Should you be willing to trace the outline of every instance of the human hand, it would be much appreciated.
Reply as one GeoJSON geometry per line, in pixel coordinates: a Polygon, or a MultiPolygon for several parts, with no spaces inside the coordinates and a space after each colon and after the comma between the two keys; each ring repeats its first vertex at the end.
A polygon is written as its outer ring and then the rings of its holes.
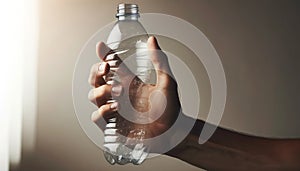
{"type": "Polygon", "coordinates": [[[143,82],[128,69],[125,65],[121,65],[115,70],[120,79],[120,83],[111,85],[106,82],[105,78],[115,66],[111,65],[108,65],[114,63],[115,59],[107,59],[107,57],[112,51],[102,42],[98,43],[96,49],[98,57],[104,62],[93,65],[90,72],[89,81],[93,88],[89,94],[89,99],[99,108],[91,116],[92,121],[96,123],[102,130],[104,130],[106,123],[102,121],[107,121],[108,119],[118,115],[118,122],[122,122],[122,128],[119,133],[127,137],[133,137],[136,132],[130,132],[130,130],[146,129],[144,137],[149,138],[159,136],[170,128],[177,118],[181,109],[180,103],[177,90],[177,84],[172,75],[168,62],[167,56],[161,51],[156,39],[153,37],[149,37],[147,44],[150,57],[156,72],[156,76],[157,80],[155,85],[147,84],[143,82]],[[109,103],[108,102],[111,98],[116,99],[117,102],[109,103]]]}

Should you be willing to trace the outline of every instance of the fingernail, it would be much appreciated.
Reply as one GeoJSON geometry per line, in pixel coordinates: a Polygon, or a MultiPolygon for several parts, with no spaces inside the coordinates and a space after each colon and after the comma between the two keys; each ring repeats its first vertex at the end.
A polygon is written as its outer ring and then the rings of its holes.
{"type": "Polygon", "coordinates": [[[103,73],[105,69],[105,63],[101,63],[98,68],[98,71],[101,73],[103,73]]]}
{"type": "Polygon", "coordinates": [[[105,59],[106,61],[113,60],[116,58],[116,54],[112,53],[110,54],[108,54],[105,59]]]}
{"type": "Polygon", "coordinates": [[[113,86],[112,89],[112,95],[115,96],[120,96],[122,90],[122,86],[120,85],[115,85],[117,86],[113,86]]]}
{"type": "Polygon", "coordinates": [[[116,109],[118,107],[118,103],[117,102],[113,102],[110,107],[112,109],[116,109]]]}
{"type": "Polygon", "coordinates": [[[119,62],[118,60],[112,60],[107,62],[109,63],[108,64],[112,67],[117,67],[119,62]]]}

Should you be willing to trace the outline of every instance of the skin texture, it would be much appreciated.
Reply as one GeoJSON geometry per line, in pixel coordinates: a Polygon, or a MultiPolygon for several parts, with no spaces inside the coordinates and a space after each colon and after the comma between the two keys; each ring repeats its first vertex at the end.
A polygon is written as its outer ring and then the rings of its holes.
{"type": "MultiPolygon", "coordinates": [[[[97,54],[103,62],[95,64],[91,69],[89,80],[92,88],[89,94],[89,98],[99,109],[92,114],[91,118],[103,131],[106,123],[100,122],[103,118],[105,120],[119,114],[122,108],[131,113],[136,120],[129,121],[120,116],[124,127],[137,129],[141,128],[147,130],[144,138],[149,138],[154,137],[163,133],[170,128],[180,114],[186,119],[192,119],[181,113],[181,105],[178,97],[177,86],[168,63],[167,56],[162,52],[155,37],[148,38],[148,49],[153,64],[156,71],[157,79],[155,85],[146,84],[133,74],[129,70],[126,66],[120,66],[116,68],[108,64],[119,57],[116,56],[112,59],[107,60],[107,56],[111,54],[112,50],[107,47],[103,42],[98,43],[96,47],[97,54]],[[110,85],[107,82],[106,77],[110,71],[115,69],[120,78],[121,82],[110,85]],[[128,101],[124,98],[128,96],[133,109],[127,108],[128,101]],[[111,103],[107,102],[112,97],[118,101],[111,103]],[[146,124],[140,124],[139,121],[150,122],[146,124]],[[157,112],[161,115],[156,116],[157,112]]],[[[300,170],[300,139],[273,139],[246,135],[231,131],[218,127],[212,137],[205,144],[198,144],[199,135],[204,124],[202,120],[197,120],[193,128],[186,138],[177,146],[165,154],[184,161],[198,167],[210,170],[300,170]]],[[[172,137],[162,139],[160,144],[152,145],[150,152],[159,152],[163,145],[168,143],[172,137]]],[[[128,137],[134,136],[126,130],[120,133],[128,137]]]]}
{"type": "MultiPolygon", "coordinates": [[[[161,52],[155,37],[150,37],[148,41],[148,50],[150,54],[153,65],[156,71],[157,79],[155,85],[147,84],[144,83],[137,77],[124,65],[120,65],[116,71],[117,74],[121,80],[121,82],[112,85],[106,84],[104,76],[105,77],[113,67],[109,66],[108,63],[114,60],[106,60],[106,57],[112,53],[112,50],[107,47],[102,41],[97,44],[96,51],[100,59],[105,62],[95,64],[91,69],[89,81],[93,88],[89,94],[89,98],[99,109],[93,113],[91,119],[103,130],[106,124],[97,122],[103,118],[106,120],[116,115],[117,110],[123,110],[125,114],[130,113],[132,118],[136,118],[138,120],[128,121],[121,116],[117,119],[123,124],[122,128],[135,129],[145,129],[147,130],[145,138],[149,138],[157,136],[169,129],[177,118],[181,107],[178,96],[177,89],[177,82],[167,73],[171,73],[168,61],[167,56],[161,52]],[[129,108],[127,102],[126,97],[129,97],[132,105],[133,109],[129,108]],[[117,100],[117,103],[106,103],[112,97],[117,100]],[[135,123],[147,122],[147,124],[137,124],[135,123]],[[133,112],[134,108],[138,112],[133,112]],[[139,112],[146,112],[142,114],[138,113],[139,112]]],[[[130,137],[134,136],[135,132],[130,133],[129,130],[122,129],[122,132],[118,132],[125,136],[130,137]]],[[[155,148],[152,144],[151,148],[152,152],[159,152],[162,145],[158,144],[155,148]]],[[[161,140],[167,142],[169,140],[161,140]]]]}

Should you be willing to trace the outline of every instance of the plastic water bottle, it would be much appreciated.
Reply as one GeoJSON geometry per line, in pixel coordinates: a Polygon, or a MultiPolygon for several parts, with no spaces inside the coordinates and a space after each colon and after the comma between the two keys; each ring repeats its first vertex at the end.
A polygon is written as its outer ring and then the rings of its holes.
{"type": "MultiPolygon", "coordinates": [[[[139,16],[138,7],[136,4],[119,4],[117,10],[116,18],[118,19],[112,29],[109,35],[106,44],[113,50],[113,54],[109,54],[105,59],[110,65],[111,71],[106,78],[107,84],[112,84],[116,80],[120,81],[117,77],[115,71],[122,61],[126,60],[131,55],[135,54],[134,62],[133,66],[135,69],[134,73],[145,83],[150,83],[150,79],[152,72],[151,70],[152,64],[147,54],[147,44],[148,36],[144,28],[138,20],[139,16]],[[119,55],[117,60],[114,55],[119,55]]],[[[104,155],[107,161],[111,164],[122,164],[132,163],[138,165],[142,163],[146,158],[148,154],[148,150],[143,141],[145,139],[146,129],[142,127],[138,129],[125,127],[122,123],[122,119],[119,118],[117,112],[116,115],[108,120],[108,122],[104,131],[104,155]],[[129,142],[127,138],[117,136],[121,131],[124,134],[131,134],[131,139],[129,142]]],[[[114,102],[113,98],[108,102],[114,102]]],[[[130,65],[131,70],[134,68],[130,65]]]]}

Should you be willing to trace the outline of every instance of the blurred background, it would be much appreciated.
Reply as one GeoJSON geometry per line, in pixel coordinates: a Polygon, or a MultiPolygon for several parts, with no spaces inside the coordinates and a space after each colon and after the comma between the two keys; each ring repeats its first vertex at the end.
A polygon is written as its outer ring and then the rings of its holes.
{"type": "MultiPolygon", "coordinates": [[[[0,171],[16,170],[29,171],[60,171],[141,170],[149,171],[158,169],[179,171],[184,170],[201,170],[176,159],[165,156],[161,156],[149,159],[140,166],[127,165],[123,166],[110,166],[103,157],[102,151],[85,135],[78,122],[73,108],[72,97],[72,82],[73,72],[77,57],[84,43],[100,28],[113,21],[117,5],[126,1],[106,0],[13,0],[0,2],[1,24],[1,51],[0,72],[2,80],[0,87],[0,171]]],[[[192,0],[188,1],[178,0],[160,0],[134,1],[129,0],[125,3],[138,3],[141,13],[162,13],[172,15],[188,21],[202,31],[208,38],[214,46],[220,57],[226,74],[228,93],[225,111],[221,122],[221,126],[244,133],[270,137],[300,137],[299,121],[300,117],[300,76],[300,51],[299,46],[300,34],[299,9],[300,1],[264,0],[240,1],[236,0],[219,1],[215,0],[192,0]]],[[[209,98],[204,98],[204,108],[209,108],[209,98]]],[[[205,74],[199,69],[199,74],[205,74]]],[[[205,113],[200,118],[205,119],[205,113]]]]}

